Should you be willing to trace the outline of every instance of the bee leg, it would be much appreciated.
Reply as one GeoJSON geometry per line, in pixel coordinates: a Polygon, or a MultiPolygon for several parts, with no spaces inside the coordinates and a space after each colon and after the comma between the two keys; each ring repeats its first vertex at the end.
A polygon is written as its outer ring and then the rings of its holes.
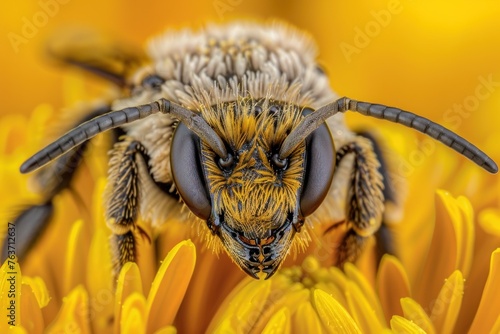
{"type": "Polygon", "coordinates": [[[379,170],[380,163],[375,154],[371,143],[368,139],[358,136],[354,141],[344,145],[337,151],[336,162],[337,166],[341,163],[342,159],[350,154],[354,155],[353,164],[347,191],[346,208],[346,222],[351,229],[346,235],[339,249],[338,265],[341,265],[347,261],[353,261],[357,258],[366,238],[372,235],[380,228],[384,207],[384,196],[383,192],[384,188],[383,178],[379,170]]]}
{"type": "Polygon", "coordinates": [[[117,275],[123,265],[127,262],[135,262],[137,257],[137,233],[149,239],[146,233],[136,224],[139,213],[140,193],[140,174],[143,167],[147,168],[147,163],[149,159],[146,149],[140,142],[126,138],[126,140],[115,144],[110,162],[109,182],[106,191],[106,220],[108,227],[112,230],[113,234],[111,241],[114,257],[114,264],[115,274],[117,275]]]}
{"type": "MultiPolygon", "coordinates": [[[[399,202],[398,191],[402,189],[397,189],[390,177],[390,171],[388,163],[384,158],[384,151],[375,137],[370,132],[358,132],[359,135],[369,140],[372,144],[374,152],[380,164],[378,169],[383,179],[384,187],[383,191],[385,206],[387,208],[388,201],[397,207],[399,202]]],[[[384,254],[388,254],[395,255],[396,253],[394,246],[392,231],[387,223],[387,219],[384,217],[381,225],[379,229],[376,233],[376,245],[377,259],[379,263],[384,254]]]]}
{"type": "Polygon", "coordinates": [[[361,252],[366,241],[366,237],[359,236],[354,230],[349,230],[343,239],[338,249],[338,256],[336,265],[341,267],[347,262],[353,262],[357,259],[361,252]]]}
{"type": "MultiPolygon", "coordinates": [[[[50,222],[53,214],[53,198],[64,190],[70,188],[72,180],[80,165],[89,142],[84,142],[43,169],[40,169],[34,177],[37,187],[42,193],[42,204],[32,205],[21,211],[13,221],[16,227],[16,255],[20,260],[28,253],[30,249],[36,242],[50,222]]],[[[109,105],[104,105],[87,113],[84,118],[79,120],[78,123],[84,122],[109,111],[109,105]]],[[[2,261],[6,260],[8,246],[4,239],[2,250],[2,261]]]]}

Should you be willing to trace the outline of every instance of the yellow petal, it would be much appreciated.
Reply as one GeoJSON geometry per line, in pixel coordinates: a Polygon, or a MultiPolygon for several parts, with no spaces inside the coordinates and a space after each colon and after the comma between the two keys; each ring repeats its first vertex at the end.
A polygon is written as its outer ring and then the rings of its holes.
{"type": "Polygon", "coordinates": [[[238,285],[226,299],[217,313],[212,320],[207,332],[212,333],[229,333],[227,332],[245,333],[255,326],[255,323],[260,320],[260,316],[265,308],[271,289],[271,280],[259,281],[245,279],[242,284],[238,285]]]}
{"type": "Polygon", "coordinates": [[[23,314],[22,321],[22,326],[30,333],[43,333],[45,326],[42,312],[36,297],[30,284],[25,283],[25,278],[23,278],[23,283],[21,289],[21,293],[20,314],[23,314]]]}
{"type": "Polygon", "coordinates": [[[464,280],[461,272],[457,270],[446,280],[436,300],[432,309],[431,317],[430,317],[434,324],[435,329],[439,333],[452,333],[461,307],[464,290],[464,280]]]}
{"type": "Polygon", "coordinates": [[[161,265],[154,280],[147,299],[148,331],[152,332],[157,329],[167,325],[171,325],[179,308],[193,273],[196,260],[196,252],[195,245],[189,240],[180,243],[170,251],[161,265]]]}
{"type": "Polygon", "coordinates": [[[230,302],[230,307],[234,313],[231,318],[233,327],[238,329],[240,331],[246,332],[248,329],[253,327],[265,309],[268,297],[271,291],[271,281],[252,281],[240,294],[238,299],[230,302]]]}
{"type": "MultiPolygon", "coordinates": [[[[80,232],[77,232],[79,241],[75,242],[68,239],[74,226],[73,222],[78,220],[74,218],[80,215],[78,206],[69,192],[63,192],[63,195],[54,197],[54,217],[40,237],[24,260],[22,269],[31,276],[38,276],[43,279],[53,299],[43,310],[46,321],[54,319],[62,305],[62,298],[68,295],[75,286],[69,286],[68,281],[73,280],[74,284],[83,284],[86,276],[86,261],[89,241],[87,228],[82,223],[80,232]]],[[[79,185],[75,183],[74,188],[79,189],[79,185]]]]}
{"type": "Polygon", "coordinates": [[[467,275],[470,269],[473,252],[474,238],[472,218],[472,210],[469,202],[464,198],[454,199],[449,193],[440,190],[436,192],[436,221],[431,245],[426,260],[425,267],[416,285],[415,296],[419,296],[419,302],[424,305],[429,305],[441,289],[442,283],[455,269],[462,270],[467,275]]]}
{"type": "MultiPolygon", "coordinates": [[[[230,299],[228,295],[235,291],[238,284],[247,282],[245,277],[250,278],[235,265],[227,255],[217,256],[211,251],[207,250],[201,250],[197,255],[197,259],[194,273],[189,287],[183,300],[182,305],[175,320],[179,333],[196,333],[205,332],[217,312],[225,307],[220,304],[224,303],[228,304],[230,299]],[[204,314],[204,317],[195,322],[191,321],[192,314],[204,314]],[[217,289],[207,288],[208,282],[216,282],[217,289]]],[[[163,243],[166,239],[162,236],[160,249],[166,249],[163,243]]],[[[171,220],[169,224],[168,236],[170,237],[170,226],[171,220]]],[[[168,243],[173,243],[175,246],[174,240],[168,240],[168,243]]],[[[184,223],[184,225],[191,226],[184,223]]]]}
{"type": "Polygon", "coordinates": [[[485,209],[479,213],[478,220],[479,225],[488,233],[495,236],[500,237],[500,209],[485,209]]]}
{"type": "Polygon", "coordinates": [[[375,315],[378,319],[378,323],[385,324],[385,317],[379,299],[375,293],[372,287],[362,273],[351,263],[346,263],[344,267],[345,272],[347,277],[358,286],[362,294],[365,298],[368,303],[371,312],[375,312],[375,315]]]}
{"type": "MultiPolygon", "coordinates": [[[[103,200],[103,194],[105,194],[107,179],[105,178],[98,178],[95,183],[95,187],[94,187],[92,199],[92,216],[93,230],[98,230],[96,229],[104,228],[108,235],[112,232],[107,228],[105,220],[105,212],[104,210],[106,206],[103,200]]],[[[92,159],[93,161],[96,160],[103,160],[101,159],[92,159]]]]}
{"type": "Polygon", "coordinates": [[[147,304],[145,297],[140,293],[133,293],[124,301],[122,312],[122,316],[120,322],[121,333],[125,334],[139,334],[146,333],[146,312],[147,304]]]}
{"type": "Polygon", "coordinates": [[[8,331],[9,334],[28,334],[28,331],[21,326],[12,326],[14,327],[10,327],[8,331]]]}
{"type": "Polygon", "coordinates": [[[411,298],[407,297],[401,299],[401,305],[404,313],[404,317],[414,323],[421,328],[428,334],[435,334],[436,332],[433,324],[426,312],[422,308],[420,305],[411,298]]]}
{"type": "Polygon", "coordinates": [[[49,303],[50,299],[49,293],[46,286],[44,281],[39,277],[35,277],[33,278],[25,276],[22,279],[22,284],[26,284],[30,287],[36,298],[39,308],[44,308],[49,303]]]}
{"type": "Polygon", "coordinates": [[[344,273],[343,271],[336,267],[332,267],[328,269],[330,276],[332,282],[342,290],[346,290],[345,289],[347,285],[348,279],[344,273]]]}
{"type": "Polygon", "coordinates": [[[349,307],[347,301],[345,294],[346,287],[349,280],[348,279],[343,271],[336,267],[331,267],[327,269],[328,276],[328,280],[324,281],[321,281],[316,284],[316,287],[321,289],[331,294],[334,299],[338,302],[346,309],[349,307]]]}
{"type": "MultiPolygon", "coordinates": [[[[34,296],[35,300],[31,298],[31,301],[27,302],[31,307],[31,311],[24,311],[25,306],[25,302],[22,301],[23,314],[27,314],[29,318],[37,318],[39,311],[42,318],[36,321],[34,325],[37,329],[39,326],[43,332],[45,324],[45,319],[47,318],[47,314],[45,314],[46,307],[49,303],[51,299],[48,291],[44,281],[39,277],[30,278],[32,277],[23,276],[22,279],[22,291],[24,295],[27,290],[28,297],[30,295],[34,296]]],[[[22,298],[24,301],[25,296],[22,296],[22,298]]],[[[23,322],[24,325],[24,319],[23,322]]]]}
{"type": "Polygon", "coordinates": [[[376,281],[378,294],[385,314],[386,320],[389,321],[392,317],[392,315],[403,315],[403,311],[400,302],[401,298],[410,296],[410,284],[405,269],[397,258],[391,255],[386,254],[382,258],[377,275],[376,281]]]}
{"type": "Polygon", "coordinates": [[[87,260],[87,256],[83,254],[82,250],[88,248],[88,245],[84,236],[84,230],[83,226],[84,222],[81,220],[77,220],[72,226],[68,239],[68,243],[65,257],[64,270],[64,276],[62,294],[67,295],[74,287],[85,283],[86,271],[86,267],[81,262],[82,258],[87,260]]]}
{"type": "Polygon", "coordinates": [[[469,331],[471,333],[495,333],[491,330],[495,327],[498,329],[500,325],[500,297],[500,247],[491,254],[490,269],[486,283],[483,291],[481,300],[475,317],[469,331]]]}
{"type": "Polygon", "coordinates": [[[320,282],[315,284],[315,288],[321,289],[329,294],[346,309],[348,308],[348,304],[344,293],[345,289],[341,290],[336,284],[329,282],[320,282]]]}
{"type": "Polygon", "coordinates": [[[340,269],[329,265],[323,267],[320,262],[316,257],[310,255],[305,258],[300,267],[284,268],[281,273],[285,274],[288,270],[289,275],[284,275],[290,277],[294,281],[300,281],[304,286],[309,287],[315,284],[322,283],[331,284],[335,284],[339,289],[343,289],[347,281],[346,275],[340,269]]]}
{"type": "Polygon", "coordinates": [[[166,326],[156,331],[154,334],[177,334],[177,330],[176,327],[172,326],[166,326]]]}
{"type": "Polygon", "coordinates": [[[394,332],[394,333],[409,334],[424,334],[426,333],[423,329],[418,326],[413,322],[406,319],[402,317],[396,315],[390,320],[391,328],[394,332]]]}
{"type": "Polygon", "coordinates": [[[109,240],[102,227],[94,232],[91,243],[89,252],[87,268],[87,279],[86,279],[90,301],[90,317],[94,333],[109,333],[112,329],[112,322],[109,320],[113,318],[114,308],[114,290],[112,280],[112,271],[111,256],[109,248],[109,240]]]}
{"type": "MultiPolygon", "coordinates": [[[[144,221],[140,216],[136,223],[138,227],[144,231],[150,239],[141,235],[140,237],[136,238],[136,251],[140,258],[137,264],[141,273],[141,277],[143,284],[143,290],[145,295],[150,294],[150,290],[152,287],[152,283],[156,276],[158,268],[156,248],[158,245],[158,240],[151,242],[152,238],[151,223],[144,221]]],[[[176,243],[170,248],[173,249],[179,243],[176,243]]]]}
{"type": "Polygon", "coordinates": [[[385,322],[385,318],[380,318],[375,310],[369,302],[358,285],[353,282],[348,282],[345,293],[349,308],[350,313],[363,332],[364,333],[379,333],[386,327],[385,322]]]}
{"type": "Polygon", "coordinates": [[[121,317],[122,313],[122,306],[129,295],[136,293],[143,294],[142,287],[141,275],[138,267],[136,263],[131,262],[127,262],[123,267],[120,272],[118,279],[115,297],[114,320],[114,331],[118,334],[120,330],[121,317]]]}
{"type": "Polygon", "coordinates": [[[47,333],[77,332],[84,334],[91,333],[91,327],[89,321],[89,298],[86,290],[80,285],[72,290],[67,297],[63,298],[63,304],[55,319],[47,331],[47,333]]]}
{"type": "Polygon", "coordinates": [[[311,305],[310,301],[308,301],[300,304],[297,309],[292,318],[293,330],[294,333],[320,333],[323,331],[321,321],[311,305]]]}
{"type": "Polygon", "coordinates": [[[322,322],[324,327],[328,333],[362,333],[353,319],[349,314],[335,299],[325,292],[319,289],[315,289],[313,292],[313,304],[322,322]]]}
{"type": "MultiPolygon", "coordinates": [[[[375,237],[368,237],[364,243],[363,249],[361,253],[355,262],[355,265],[362,274],[370,286],[375,286],[377,267],[379,260],[377,253],[377,242],[375,237]]],[[[386,209],[387,212],[387,206],[386,209]]]]}
{"type": "MultiPolygon", "coordinates": [[[[293,284],[287,288],[276,288],[272,283],[269,296],[263,309],[253,328],[251,329],[257,332],[261,332],[268,321],[274,316],[276,312],[284,307],[288,309],[290,313],[294,313],[297,307],[302,303],[310,298],[310,290],[305,288],[300,284],[293,284]]],[[[271,281],[274,283],[274,280],[271,281]]]]}
{"type": "Polygon", "coordinates": [[[269,321],[262,332],[262,334],[275,334],[282,333],[286,334],[290,333],[291,328],[290,319],[290,312],[287,307],[283,307],[274,314],[269,321]]]}
{"type": "Polygon", "coordinates": [[[464,277],[469,277],[470,270],[473,262],[474,250],[475,231],[474,224],[474,212],[470,202],[465,196],[459,196],[457,199],[457,205],[460,211],[462,224],[455,225],[457,229],[461,227],[461,231],[457,233],[458,245],[457,247],[458,251],[458,257],[456,267],[461,272],[464,277]]]}
{"type": "Polygon", "coordinates": [[[21,289],[22,277],[20,268],[16,258],[14,256],[7,258],[0,269],[0,308],[4,314],[0,323],[0,333],[6,333],[9,327],[13,325],[16,326],[22,324],[21,303],[21,289]]]}
{"type": "Polygon", "coordinates": [[[500,317],[499,315],[492,327],[492,331],[491,329],[490,333],[500,333],[500,317]]]}
{"type": "MultiPolygon", "coordinates": [[[[218,327],[224,320],[228,318],[229,312],[232,303],[236,298],[240,299],[241,292],[249,287],[246,287],[253,281],[248,277],[246,277],[240,281],[226,297],[219,307],[217,311],[212,319],[208,328],[207,332],[214,332],[216,327],[218,327]]],[[[268,282],[266,286],[271,285],[268,282]]]]}
{"type": "Polygon", "coordinates": [[[142,334],[146,333],[145,328],[145,320],[142,314],[141,315],[137,309],[133,309],[128,312],[127,317],[122,318],[121,333],[132,334],[142,334]]]}

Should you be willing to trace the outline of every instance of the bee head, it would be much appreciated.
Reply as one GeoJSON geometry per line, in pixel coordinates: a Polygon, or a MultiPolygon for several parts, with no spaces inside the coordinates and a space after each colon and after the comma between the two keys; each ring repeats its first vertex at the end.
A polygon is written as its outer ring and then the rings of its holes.
{"type": "Polygon", "coordinates": [[[323,200],[329,188],[333,174],[335,152],[332,139],[326,125],[322,126],[292,150],[286,158],[280,158],[279,153],[282,144],[289,134],[311,110],[301,108],[295,105],[267,100],[242,99],[234,102],[224,103],[202,111],[202,116],[224,142],[228,154],[225,160],[181,123],[175,133],[172,145],[171,162],[174,179],[181,197],[193,213],[205,220],[212,233],[216,235],[229,255],[246,273],[255,278],[262,272],[269,277],[276,271],[290,250],[296,233],[301,229],[305,217],[313,212],[323,200]]]}

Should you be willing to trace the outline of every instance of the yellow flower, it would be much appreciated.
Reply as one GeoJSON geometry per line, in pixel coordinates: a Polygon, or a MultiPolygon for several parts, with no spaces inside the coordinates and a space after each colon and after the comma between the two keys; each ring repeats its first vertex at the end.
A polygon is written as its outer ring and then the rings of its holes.
{"type": "MultiPolygon", "coordinates": [[[[398,126],[350,116],[349,121],[353,127],[376,127],[385,143],[402,157],[395,163],[394,181],[409,180],[403,219],[390,227],[394,231],[398,257],[385,256],[377,267],[372,255],[374,244],[370,243],[358,262],[342,270],[323,267],[314,255],[315,245],[311,245],[309,257],[293,259],[269,281],[254,281],[245,277],[225,255],[218,257],[188,239],[190,231],[179,222],[172,221],[154,244],[141,244],[141,262],[124,266],[116,283],[112,281],[107,229],[103,220],[101,196],[105,184],[107,143],[104,136],[93,143],[84,167],[75,180],[74,193],[67,191],[54,199],[56,216],[24,262],[9,269],[6,261],[0,271],[0,304],[5,316],[12,299],[16,304],[16,327],[10,327],[7,321],[0,322],[0,332],[25,333],[57,332],[108,333],[155,333],[242,332],[343,332],[448,333],[453,332],[500,333],[500,179],[487,174],[443,147],[398,126]],[[11,269],[15,272],[15,298],[9,299],[11,269]],[[436,187],[448,190],[435,192],[436,187]]],[[[500,161],[497,105],[500,95],[496,85],[498,74],[496,65],[500,48],[494,41],[498,30],[498,4],[399,1],[402,11],[390,17],[391,22],[348,60],[340,47],[343,42],[355,45],[356,32],[376,20],[373,15],[388,8],[389,1],[342,2],[318,1],[304,8],[298,2],[274,1],[212,1],[196,4],[184,2],[168,7],[171,14],[165,22],[165,2],[158,0],[147,6],[138,2],[125,9],[121,1],[90,1],[80,4],[73,2],[60,6],[58,13],[16,52],[7,44],[0,67],[6,79],[1,84],[4,100],[1,113],[31,112],[36,104],[47,100],[51,105],[38,105],[30,116],[6,115],[0,119],[0,232],[5,233],[12,209],[22,204],[38,203],[39,197],[27,187],[29,177],[19,174],[18,168],[26,157],[41,147],[48,135],[45,131],[61,106],[70,106],[100,95],[105,89],[99,81],[86,84],[75,74],[55,77],[51,71],[40,70],[38,53],[45,38],[63,22],[91,17],[98,30],[123,31],[125,36],[138,44],[167,25],[181,27],[188,21],[199,22],[246,17],[280,16],[313,33],[320,44],[321,58],[332,80],[332,87],[341,94],[401,106],[453,128],[500,161]],[[491,95],[472,110],[454,111],[454,104],[465,105],[492,77],[491,95]],[[220,16],[215,4],[233,4],[220,16]],[[137,13],[148,18],[144,24],[130,26],[130,22],[142,21],[137,13]],[[96,8],[105,15],[95,15],[96,8]]],[[[14,6],[0,14],[5,37],[12,32],[21,34],[24,16],[29,20],[42,9],[38,1],[14,6]]]]}
{"type": "MultiPolygon", "coordinates": [[[[176,329],[172,325],[190,281],[196,260],[195,246],[190,240],[181,242],[172,249],[161,265],[147,295],[143,293],[141,274],[135,263],[127,263],[120,273],[116,288],[101,286],[98,291],[93,291],[93,285],[102,283],[99,277],[93,277],[88,281],[87,288],[80,284],[73,288],[62,301],[62,305],[53,319],[53,315],[45,313],[50,297],[43,280],[38,277],[33,279],[22,275],[16,259],[6,260],[0,270],[0,304],[6,312],[7,321],[0,322],[0,332],[5,333],[9,330],[30,333],[64,333],[69,332],[96,333],[154,333],[175,333],[176,329]]],[[[94,276],[99,275],[99,271],[86,269],[94,276]]],[[[103,270],[108,276],[111,270],[103,270]]],[[[79,223],[75,223],[74,228],[78,229],[79,223]]],[[[96,253],[95,260],[100,257],[96,253]]],[[[98,240],[100,234],[96,234],[98,240]]]]}
{"type": "Polygon", "coordinates": [[[0,269],[0,303],[3,314],[3,320],[0,324],[0,332],[5,333],[10,329],[15,328],[18,333],[42,333],[44,326],[44,318],[41,309],[45,307],[49,302],[49,297],[48,292],[44,283],[39,277],[31,278],[22,276],[20,268],[16,258],[13,256],[4,262],[0,269]]]}
{"type": "MultiPolygon", "coordinates": [[[[195,247],[191,241],[183,241],[173,248],[161,265],[151,286],[149,293],[144,295],[141,275],[136,263],[129,263],[125,265],[120,273],[116,287],[116,291],[111,287],[102,288],[94,294],[90,287],[88,292],[81,284],[74,288],[64,300],[61,308],[52,325],[48,328],[48,332],[53,333],[63,332],[68,328],[80,330],[84,333],[90,332],[101,333],[145,333],[156,332],[167,333],[176,332],[172,324],[191,278],[196,258],[195,247]]],[[[88,283],[99,283],[99,280],[94,279],[88,283]]]]}

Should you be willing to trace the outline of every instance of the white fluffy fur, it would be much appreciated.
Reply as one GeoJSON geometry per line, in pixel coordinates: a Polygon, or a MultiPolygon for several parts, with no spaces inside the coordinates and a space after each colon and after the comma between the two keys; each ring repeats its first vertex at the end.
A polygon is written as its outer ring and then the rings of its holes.
{"type": "MultiPolygon", "coordinates": [[[[137,96],[116,101],[112,108],[116,109],[148,103],[162,97],[194,110],[200,110],[200,104],[213,105],[225,101],[234,101],[238,95],[292,102],[302,106],[317,108],[335,100],[337,96],[331,91],[327,77],[317,69],[316,58],[316,48],[309,36],[300,31],[283,24],[269,24],[236,23],[222,26],[209,26],[199,31],[186,30],[174,32],[169,31],[151,41],[149,47],[152,63],[138,71],[133,80],[138,85],[147,74],[155,73],[166,79],[160,92],[154,93],[144,92],[137,96]]],[[[156,115],[128,126],[128,135],[141,141],[148,151],[154,180],[169,183],[172,179],[170,167],[170,144],[173,132],[173,121],[168,115],[156,115]]],[[[312,217],[314,221],[328,223],[344,219],[345,183],[350,167],[348,162],[341,165],[335,176],[329,194],[324,202],[312,217]]],[[[327,121],[334,139],[336,148],[355,136],[344,126],[343,115],[338,114],[327,121]]],[[[147,212],[147,216],[159,218],[163,216],[156,210],[162,210],[161,197],[154,195],[154,205],[150,202],[143,201],[143,214],[147,212]]],[[[172,202],[168,201],[164,204],[170,206],[172,202]]]]}

